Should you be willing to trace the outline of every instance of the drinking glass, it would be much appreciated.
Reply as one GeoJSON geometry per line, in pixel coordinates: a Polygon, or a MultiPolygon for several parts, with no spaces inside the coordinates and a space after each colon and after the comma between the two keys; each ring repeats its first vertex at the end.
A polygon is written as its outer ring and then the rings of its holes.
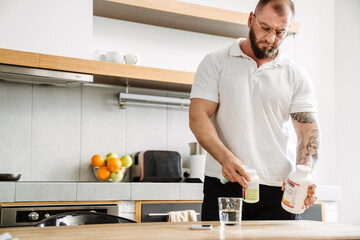
{"type": "Polygon", "coordinates": [[[218,198],[219,213],[219,217],[221,226],[240,226],[241,224],[242,208],[242,198],[221,197],[218,198]]]}

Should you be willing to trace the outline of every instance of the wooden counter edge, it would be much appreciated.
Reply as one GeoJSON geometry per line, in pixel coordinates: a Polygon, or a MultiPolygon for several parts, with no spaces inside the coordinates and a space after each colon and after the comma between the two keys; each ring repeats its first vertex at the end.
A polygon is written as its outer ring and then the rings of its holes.
{"type": "Polygon", "coordinates": [[[40,202],[42,201],[30,202],[0,202],[0,207],[3,206],[13,206],[32,205],[66,205],[93,204],[115,204],[119,205],[120,201],[116,200],[117,201],[48,201],[40,202]]]}

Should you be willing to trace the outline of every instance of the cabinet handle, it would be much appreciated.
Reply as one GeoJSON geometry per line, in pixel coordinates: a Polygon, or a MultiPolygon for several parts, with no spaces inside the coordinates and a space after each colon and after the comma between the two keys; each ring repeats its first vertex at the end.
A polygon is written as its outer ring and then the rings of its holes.
{"type": "MultiPolygon", "coordinates": [[[[168,216],[170,214],[168,213],[149,213],[148,216],[151,217],[168,216]]],[[[196,213],[196,215],[200,215],[200,213],[196,213]]]]}

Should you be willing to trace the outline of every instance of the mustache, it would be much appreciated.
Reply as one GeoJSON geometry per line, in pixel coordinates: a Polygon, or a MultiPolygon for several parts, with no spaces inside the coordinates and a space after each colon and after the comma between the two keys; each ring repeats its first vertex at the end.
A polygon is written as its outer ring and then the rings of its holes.
{"type": "Polygon", "coordinates": [[[272,43],[270,43],[265,40],[261,40],[257,42],[258,45],[263,43],[267,45],[269,46],[267,47],[272,47],[272,48],[276,46],[272,43]]]}

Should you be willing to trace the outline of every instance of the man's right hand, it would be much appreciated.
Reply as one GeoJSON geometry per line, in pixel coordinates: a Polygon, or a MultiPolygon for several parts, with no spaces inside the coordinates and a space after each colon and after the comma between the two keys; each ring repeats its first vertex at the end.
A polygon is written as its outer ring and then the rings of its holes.
{"type": "Polygon", "coordinates": [[[246,171],[248,169],[245,165],[240,159],[233,155],[233,156],[228,157],[222,161],[222,173],[225,178],[231,182],[238,182],[243,188],[247,188],[247,183],[243,180],[250,181],[250,179],[246,171]]]}

